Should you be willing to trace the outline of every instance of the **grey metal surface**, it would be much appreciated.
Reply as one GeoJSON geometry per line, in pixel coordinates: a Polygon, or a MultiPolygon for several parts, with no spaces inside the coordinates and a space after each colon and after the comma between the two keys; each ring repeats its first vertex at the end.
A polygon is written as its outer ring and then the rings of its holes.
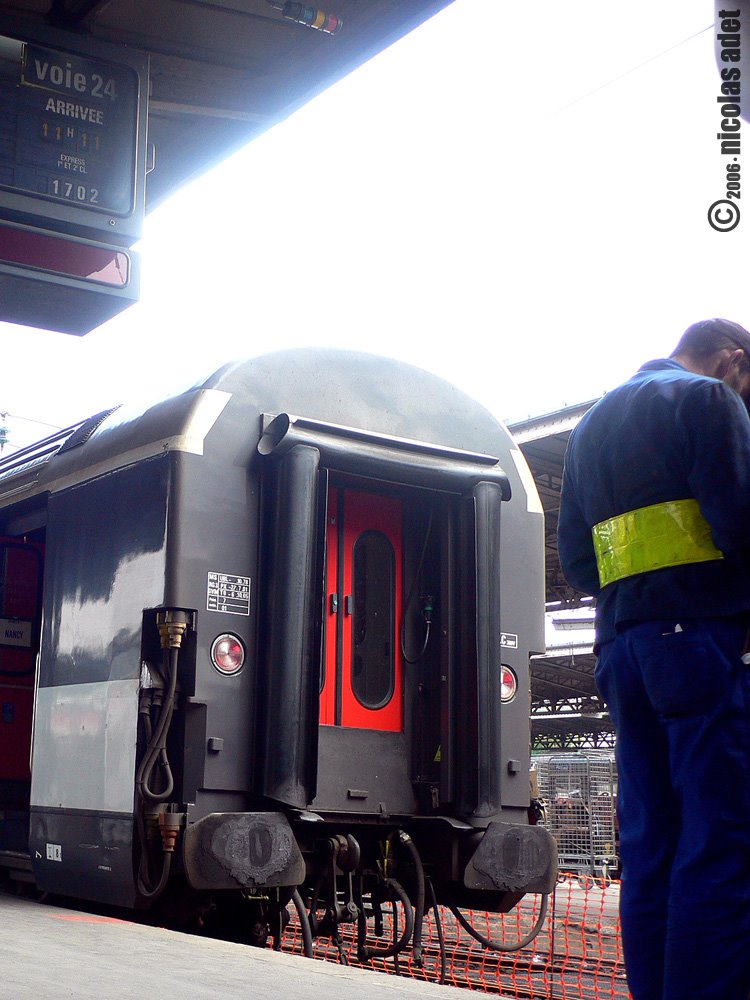
{"type": "Polygon", "coordinates": [[[280,996],[287,1000],[348,1000],[355,995],[362,1000],[392,1000],[406,996],[448,1000],[469,997],[471,992],[362,970],[187,935],[0,895],[0,922],[3,928],[3,971],[0,994],[3,1000],[126,1000],[141,1000],[148,996],[178,996],[182,1000],[203,1000],[215,997],[225,1000],[245,1000],[249,997],[280,996]]]}
{"type": "Polygon", "coordinates": [[[0,460],[0,504],[13,503],[46,490],[60,491],[81,481],[83,468],[86,478],[106,474],[168,451],[202,455],[206,435],[214,425],[230,398],[230,393],[198,389],[162,403],[155,403],[143,409],[115,406],[103,419],[88,418],[0,460]],[[71,447],[73,439],[91,423],[93,429],[75,447],[71,447]]]}
{"type": "Polygon", "coordinates": [[[39,688],[36,705],[32,805],[52,808],[85,809],[130,813],[133,808],[133,777],[135,766],[135,732],[138,708],[139,679],[39,688]]]}

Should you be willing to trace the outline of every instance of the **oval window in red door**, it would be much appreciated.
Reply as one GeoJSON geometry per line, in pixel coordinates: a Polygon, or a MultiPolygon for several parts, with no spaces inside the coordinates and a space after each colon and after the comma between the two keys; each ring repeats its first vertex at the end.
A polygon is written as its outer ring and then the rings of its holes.
{"type": "Polygon", "coordinates": [[[402,725],[401,657],[399,647],[402,503],[395,498],[355,491],[346,491],[345,501],[343,561],[344,624],[343,633],[341,724],[345,726],[400,732],[402,725]]]}
{"type": "Polygon", "coordinates": [[[351,675],[352,692],[359,703],[371,711],[383,708],[392,698],[395,684],[395,651],[394,646],[395,626],[395,553],[389,539],[380,531],[366,531],[357,538],[353,552],[352,668],[351,675]]]}

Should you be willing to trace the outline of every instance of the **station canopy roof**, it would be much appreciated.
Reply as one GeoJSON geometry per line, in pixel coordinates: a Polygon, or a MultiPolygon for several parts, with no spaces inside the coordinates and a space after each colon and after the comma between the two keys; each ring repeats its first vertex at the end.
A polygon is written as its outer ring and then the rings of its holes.
{"type": "Polygon", "coordinates": [[[151,56],[148,136],[155,149],[155,166],[147,182],[147,211],[183,184],[284,118],[317,94],[449,4],[448,0],[325,0],[319,18],[316,5],[258,0],[17,0],[0,4],[0,13],[20,23],[53,26],[105,42],[130,46],[151,56]],[[313,18],[331,27],[339,19],[342,25],[333,35],[290,19],[283,12],[313,18]]]}

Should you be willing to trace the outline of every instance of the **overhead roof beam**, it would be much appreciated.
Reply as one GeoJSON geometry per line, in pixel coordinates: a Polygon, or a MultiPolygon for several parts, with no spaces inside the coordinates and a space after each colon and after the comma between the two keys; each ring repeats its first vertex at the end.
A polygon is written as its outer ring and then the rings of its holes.
{"type": "Polygon", "coordinates": [[[72,27],[80,24],[85,20],[95,18],[112,0],[53,0],[47,17],[50,22],[62,27],[72,27]]]}
{"type": "Polygon", "coordinates": [[[174,0],[172,1],[184,6],[196,6],[203,9],[209,9],[222,14],[264,21],[270,23],[283,25],[287,28],[297,23],[278,16],[273,16],[269,14],[262,14],[255,11],[242,10],[238,8],[214,2],[211,0],[174,0]]]}

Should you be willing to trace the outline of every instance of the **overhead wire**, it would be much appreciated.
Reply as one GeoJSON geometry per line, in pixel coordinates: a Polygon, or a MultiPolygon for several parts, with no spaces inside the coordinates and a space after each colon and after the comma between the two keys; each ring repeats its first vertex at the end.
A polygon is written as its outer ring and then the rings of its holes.
{"type": "Polygon", "coordinates": [[[557,115],[578,104],[639,70],[653,62],[672,52],[710,30],[714,30],[714,23],[689,36],[648,58],[613,78],[603,83],[558,109],[557,115]]]}

